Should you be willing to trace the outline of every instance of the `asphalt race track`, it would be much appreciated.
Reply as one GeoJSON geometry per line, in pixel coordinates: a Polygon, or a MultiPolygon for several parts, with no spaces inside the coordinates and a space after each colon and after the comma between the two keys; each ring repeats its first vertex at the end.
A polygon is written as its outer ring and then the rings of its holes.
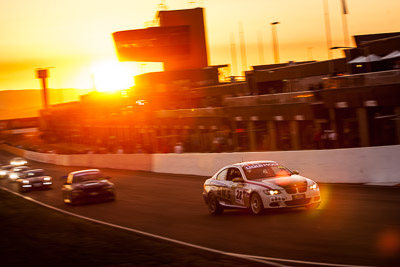
{"type": "MultiPolygon", "coordinates": [[[[260,216],[253,216],[250,212],[242,210],[227,210],[220,216],[211,216],[202,198],[203,183],[206,177],[101,169],[116,184],[117,201],[75,206],[67,206],[62,202],[61,187],[64,181],[61,177],[69,172],[86,168],[60,166],[35,162],[29,162],[32,167],[45,169],[54,179],[53,189],[28,192],[23,194],[43,203],[87,217],[189,243],[227,252],[257,256],[261,259],[277,258],[296,261],[278,261],[282,264],[293,266],[308,265],[303,262],[316,262],[333,264],[328,266],[354,265],[377,266],[400,266],[400,187],[378,187],[372,186],[320,184],[323,203],[317,211],[307,211],[300,209],[269,212],[260,216]]],[[[10,183],[5,179],[0,179],[0,186],[17,192],[17,184],[10,183]]],[[[14,155],[0,151],[0,161],[5,164],[14,155]]],[[[317,180],[317,177],[309,177],[317,180]]]]}

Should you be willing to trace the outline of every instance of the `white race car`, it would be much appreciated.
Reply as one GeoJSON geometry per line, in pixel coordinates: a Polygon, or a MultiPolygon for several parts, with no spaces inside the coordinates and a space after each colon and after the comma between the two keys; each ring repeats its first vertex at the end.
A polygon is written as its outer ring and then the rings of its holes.
{"type": "Polygon", "coordinates": [[[27,165],[28,163],[26,159],[19,157],[17,157],[10,160],[10,165],[18,166],[27,165]]]}
{"type": "Polygon", "coordinates": [[[265,209],[282,208],[291,208],[304,207],[310,209],[317,209],[321,201],[320,191],[317,183],[310,179],[300,176],[298,171],[292,171],[274,161],[249,161],[226,166],[221,169],[209,179],[205,180],[204,187],[203,196],[210,213],[214,215],[222,213],[225,208],[247,208],[251,210],[253,214],[261,214],[265,209]]]}

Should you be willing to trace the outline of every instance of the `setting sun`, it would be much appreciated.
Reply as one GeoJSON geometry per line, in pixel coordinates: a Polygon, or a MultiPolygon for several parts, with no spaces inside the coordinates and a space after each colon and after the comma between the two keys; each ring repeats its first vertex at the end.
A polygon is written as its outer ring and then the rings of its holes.
{"type": "Polygon", "coordinates": [[[100,92],[113,92],[130,88],[134,85],[134,76],[140,74],[135,64],[130,64],[130,62],[107,61],[103,61],[93,65],[92,70],[93,84],[95,89],[100,92]]]}

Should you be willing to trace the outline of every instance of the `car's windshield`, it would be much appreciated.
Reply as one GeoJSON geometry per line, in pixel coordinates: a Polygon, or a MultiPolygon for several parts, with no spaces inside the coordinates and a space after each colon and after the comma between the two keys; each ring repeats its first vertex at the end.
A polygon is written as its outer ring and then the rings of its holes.
{"type": "Polygon", "coordinates": [[[41,176],[45,176],[45,173],[42,171],[31,171],[26,173],[26,178],[29,178],[41,176]]]}
{"type": "Polygon", "coordinates": [[[260,179],[271,178],[286,176],[290,176],[292,174],[291,173],[288,169],[281,165],[273,162],[268,162],[264,163],[260,163],[244,165],[243,168],[244,171],[247,179],[250,180],[260,179]]]}
{"type": "Polygon", "coordinates": [[[86,173],[75,174],[73,178],[73,183],[86,182],[84,181],[95,180],[100,180],[104,179],[104,177],[101,172],[84,172],[86,173]]]}

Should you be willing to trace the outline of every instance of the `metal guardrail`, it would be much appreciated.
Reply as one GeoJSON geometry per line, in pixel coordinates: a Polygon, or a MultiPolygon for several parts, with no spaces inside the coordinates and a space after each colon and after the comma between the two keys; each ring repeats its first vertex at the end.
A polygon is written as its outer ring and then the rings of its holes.
{"type": "Polygon", "coordinates": [[[367,86],[387,84],[400,83],[400,69],[398,70],[383,71],[379,72],[367,73],[340,76],[323,78],[324,89],[330,89],[350,87],[367,86]]]}

